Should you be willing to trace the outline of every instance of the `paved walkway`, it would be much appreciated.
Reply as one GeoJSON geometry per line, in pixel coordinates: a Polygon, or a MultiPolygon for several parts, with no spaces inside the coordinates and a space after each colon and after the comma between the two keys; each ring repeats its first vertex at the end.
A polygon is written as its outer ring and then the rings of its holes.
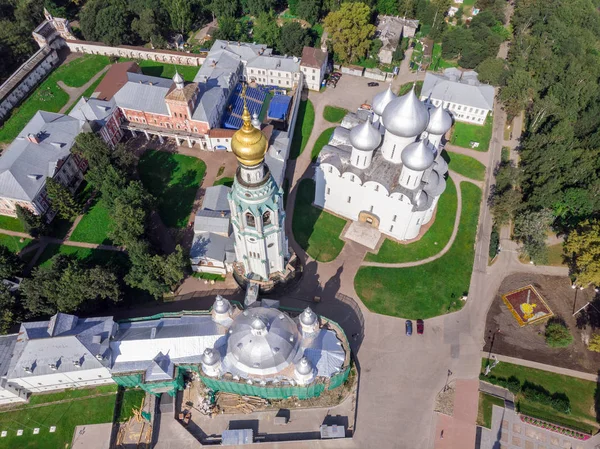
{"type": "Polygon", "coordinates": [[[87,89],[111,67],[111,65],[108,65],[105,67],[90,79],[87,83],[82,86],[77,88],[68,86],[60,79],[57,83],[69,96],[69,101],[60,109],[59,113],[64,114],[79,98],[87,89]]]}
{"type": "Polygon", "coordinates": [[[473,158],[477,160],[481,163],[486,166],[489,162],[489,156],[488,152],[483,152],[471,149],[465,148],[447,143],[446,142],[445,149],[449,152],[456,153],[468,156],[473,158]]]}
{"type": "Polygon", "coordinates": [[[471,405],[474,402],[478,403],[478,389],[479,383],[475,378],[468,380],[457,380],[453,415],[450,416],[439,414],[437,419],[434,446],[435,449],[459,448],[465,449],[473,447],[470,442],[475,441],[475,437],[476,429],[474,425],[476,421],[477,417],[478,408],[471,405]]]}
{"type": "Polygon", "coordinates": [[[503,399],[514,403],[515,399],[514,394],[507,389],[484,381],[479,380],[479,391],[494,396],[499,397],[503,399]]]}

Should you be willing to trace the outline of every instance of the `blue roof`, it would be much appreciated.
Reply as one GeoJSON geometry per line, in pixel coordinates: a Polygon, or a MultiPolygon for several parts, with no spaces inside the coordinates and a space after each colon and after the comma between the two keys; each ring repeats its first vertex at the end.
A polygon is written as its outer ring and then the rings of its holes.
{"type": "Polygon", "coordinates": [[[277,95],[272,98],[269,106],[268,113],[268,118],[279,120],[285,120],[288,112],[292,97],[285,95],[277,95]]]}

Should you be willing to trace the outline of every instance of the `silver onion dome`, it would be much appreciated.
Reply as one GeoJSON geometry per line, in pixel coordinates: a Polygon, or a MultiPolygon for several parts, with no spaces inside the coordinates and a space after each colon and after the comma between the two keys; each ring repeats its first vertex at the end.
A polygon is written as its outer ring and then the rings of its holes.
{"type": "Polygon", "coordinates": [[[444,158],[440,156],[436,158],[434,165],[434,169],[439,172],[439,173],[444,174],[448,171],[448,166],[447,162],[443,159],[444,158]]]}
{"type": "Polygon", "coordinates": [[[349,137],[351,145],[358,150],[367,151],[373,151],[380,145],[382,136],[380,132],[372,124],[369,119],[351,129],[349,137]]]}
{"type": "Polygon", "coordinates": [[[309,361],[307,357],[303,356],[300,361],[296,364],[296,369],[299,374],[303,375],[307,375],[311,373],[313,369],[311,362],[309,361]]]}
{"type": "Polygon", "coordinates": [[[231,326],[227,343],[227,349],[228,357],[237,369],[250,374],[263,375],[276,373],[284,369],[292,363],[296,356],[299,346],[299,339],[297,325],[288,315],[272,308],[255,307],[237,316],[231,326]]]}
{"type": "Polygon", "coordinates": [[[427,107],[417,98],[413,88],[410,92],[391,101],[385,108],[382,115],[386,130],[397,136],[404,137],[415,137],[421,134],[426,129],[429,118],[427,107]]]}
{"type": "Polygon", "coordinates": [[[432,170],[429,176],[427,183],[425,187],[425,191],[430,195],[434,196],[434,197],[439,195],[445,190],[446,186],[446,181],[436,170],[432,170]]]}
{"type": "Polygon", "coordinates": [[[421,208],[425,206],[427,204],[428,200],[428,195],[425,191],[421,191],[421,192],[418,198],[417,197],[416,206],[417,208],[421,208]]]}
{"type": "Polygon", "coordinates": [[[222,296],[218,295],[213,306],[213,309],[216,313],[223,314],[228,312],[230,308],[230,302],[225,299],[222,296]]]}
{"type": "Polygon", "coordinates": [[[401,157],[402,163],[408,168],[417,171],[423,171],[433,164],[435,156],[432,148],[427,139],[422,139],[408,145],[402,152],[401,157]]]}
{"type": "Polygon", "coordinates": [[[252,119],[251,123],[255,128],[260,129],[261,123],[259,119],[259,117],[257,113],[254,113],[252,117],[252,119]]]}
{"type": "Polygon", "coordinates": [[[205,365],[211,366],[215,364],[219,361],[220,357],[219,353],[213,349],[211,348],[206,348],[203,353],[202,358],[202,363],[207,364],[205,365]]]}
{"type": "Polygon", "coordinates": [[[314,324],[317,320],[317,315],[309,308],[311,307],[307,307],[301,314],[300,316],[300,320],[302,324],[309,326],[314,324]]]}
{"type": "Polygon", "coordinates": [[[374,97],[373,102],[372,108],[375,113],[380,116],[382,115],[386,106],[393,100],[398,97],[394,94],[391,89],[391,83],[387,90],[379,93],[374,97]]]}
{"type": "Polygon", "coordinates": [[[435,135],[443,135],[451,128],[452,124],[452,118],[448,111],[443,108],[441,103],[438,107],[433,107],[429,109],[429,121],[426,130],[428,132],[435,135]]]}

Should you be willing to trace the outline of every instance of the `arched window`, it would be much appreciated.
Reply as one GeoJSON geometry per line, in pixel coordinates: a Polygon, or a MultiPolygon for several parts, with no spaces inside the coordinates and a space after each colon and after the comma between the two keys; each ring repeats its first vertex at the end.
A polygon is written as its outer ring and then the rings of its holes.
{"type": "Polygon", "coordinates": [[[254,227],[256,226],[255,221],[255,217],[249,212],[247,212],[246,215],[246,222],[248,227],[254,227]]]}
{"type": "Polygon", "coordinates": [[[271,213],[270,211],[266,211],[263,215],[263,225],[267,225],[271,224],[271,213]]]}

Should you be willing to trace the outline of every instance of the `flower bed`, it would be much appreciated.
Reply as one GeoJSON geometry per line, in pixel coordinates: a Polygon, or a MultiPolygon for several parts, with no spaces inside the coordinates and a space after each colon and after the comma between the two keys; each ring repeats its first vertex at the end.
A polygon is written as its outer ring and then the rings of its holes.
{"type": "Polygon", "coordinates": [[[587,434],[554,424],[540,419],[524,415],[520,415],[521,421],[538,427],[553,431],[554,432],[570,437],[583,441],[585,441],[591,438],[591,435],[587,434]]]}

